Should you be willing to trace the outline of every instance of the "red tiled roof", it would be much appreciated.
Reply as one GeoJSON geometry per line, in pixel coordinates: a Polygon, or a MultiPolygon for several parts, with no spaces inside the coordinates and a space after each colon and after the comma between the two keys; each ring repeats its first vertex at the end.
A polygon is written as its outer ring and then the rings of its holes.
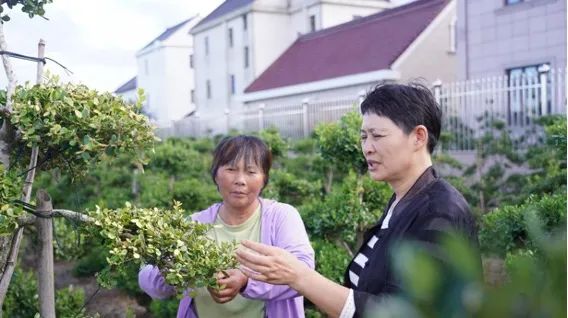
{"type": "Polygon", "coordinates": [[[392,64],[445,7],[451,0],[420,0],[406,5],[391,9],[330,28],[302,36],[289,48],[244,91],[247,93],[305,83],[389,68],[392,64]]]}

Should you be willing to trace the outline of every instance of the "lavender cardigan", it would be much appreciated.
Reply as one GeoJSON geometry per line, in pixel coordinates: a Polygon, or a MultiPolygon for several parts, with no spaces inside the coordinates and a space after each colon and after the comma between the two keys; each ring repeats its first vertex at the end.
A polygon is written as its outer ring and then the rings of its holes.
{"type": "MultiPolygon", "coordinates": [[[[297,210],[292,206],[271,200],[261,199],[261,232],[260,239],[262,243],[283,248],[291,253],[311,268],[314,269],[314,252],[311,246],[302,220],[297,210]]],[[[269,318],[295,318],[304,317],[303,297],[286,285],[273,285],[249,279],[246,289],[240,294],[246,298],[257,299],[265,301],[265,315],[269,318]]],[[[139,287],[154,299],[164,299],[172,296],[175,292],[173,287],[166,284],[157,267],[147,264],[139,273],[139,287]]],[[[192,215],[192,219],[202,223],[214,223],[220,206],[218,202],[207,209],[192,215]]],[[[196,317],[191,297],[183,296],[178,309],[177,318],[192,318],[196,317]]]]}

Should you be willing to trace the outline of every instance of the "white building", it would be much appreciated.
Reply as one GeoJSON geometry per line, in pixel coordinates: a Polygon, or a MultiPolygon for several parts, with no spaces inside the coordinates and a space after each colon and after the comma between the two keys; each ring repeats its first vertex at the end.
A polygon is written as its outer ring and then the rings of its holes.
{"type": "Polygon", "coordinates": [[[421,78],[427,86],[439,78],[445,82],[456,80],[457,62],[455,47],[455,32],[456,0],[420,0],[330,28],[302,36],[247,88],[242,98],[248,109],[262,105],[267,109],[282,106],[300,104],[307,101],[311,103],[321,101],[339,100],[349,98],[356,99],[367,92],[380,81],[407,81],[421,78]]]}
{"type": "Polygon", "coordinates": [[[193,62],[193,38],[188,31],[199,22],[198,17],[192,17],[169,28],[136,53],[137,63],[137,76],[120,87],[115,93],[122,95],[135,96],[136,88],[143,88],[146,98],[144,110],[158,127],[169,127],[173,121],[181,119],[195,110],[193,62]]]}
{"type": "Polygon", "coordinates": [[[390,1],[382,0],[231,0],[227,0],[206,17],[191,30],[194,37],[195,87],[196,92],[197,112],[207,125],[205,129],[213,133],[222,132],[226,129],[226,120],[224,115],[226,111],[238,111],[243,105],[240,97],[246,88],[262,73],[293,43],[302,35],[342,23],[392,7],[390,1]]]}
{"type": "Polygon", "coordinates": [[[133,77],[114,91],[115,94],[122,97],[124,101],[128,102],[129,103],[135,103],[137,99],[137,78],[133,77]]]}

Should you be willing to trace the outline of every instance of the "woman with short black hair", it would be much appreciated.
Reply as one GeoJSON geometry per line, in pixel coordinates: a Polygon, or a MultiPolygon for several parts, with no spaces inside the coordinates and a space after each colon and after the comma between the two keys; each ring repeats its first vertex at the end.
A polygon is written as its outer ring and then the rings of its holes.
{"type": "Polygon", "coordinates": [[[369,174],[374,180],[387,182],[394,192],[380,220],[366,233],[364,242],[346,270],[343,286],[334,283],[299,262],[288,253],[280,249],[248,241],[241,242],[245,248],[238,249],[237,256],[245,273],[251,278],[275,284],[285,284],[296,290],[329,315],[333,317],[359,317],[384,297],[401,291],[400,279],[396,276],[391,264],[392,248],[402,240],[412,240],[429,249],[435,249],[444,233],[455,232],[462,233],[475,247],[477,240],[474,219],[464,198],[455,188],[441,178],[433,168],[431,156],[440,136],[442,114],[432,94],[426,87],[419,85],[384,84],[378,86],[366,97],[361,106],[363,117],[361,132],[362,151],[367,161],[369,174]]]}

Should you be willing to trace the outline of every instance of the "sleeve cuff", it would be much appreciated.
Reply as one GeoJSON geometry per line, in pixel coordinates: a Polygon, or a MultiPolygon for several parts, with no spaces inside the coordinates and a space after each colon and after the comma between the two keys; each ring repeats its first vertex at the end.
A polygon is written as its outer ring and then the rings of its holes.
{"type": "Polygon", "coordinates": [[[340,315],[339,318],[351,318],[354,316],[355,312],[355,306],[353,289],[349,289],[349,293],[347,298],[340,315]]]}

